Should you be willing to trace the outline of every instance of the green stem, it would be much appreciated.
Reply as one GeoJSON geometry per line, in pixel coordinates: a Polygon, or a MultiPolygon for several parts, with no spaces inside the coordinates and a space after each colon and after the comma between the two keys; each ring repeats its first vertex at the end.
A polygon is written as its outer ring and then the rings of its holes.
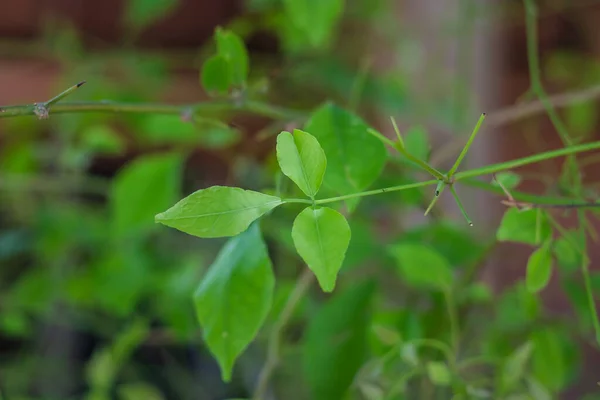
{"type": "Polygon", "coordinates": [[[450,185],[450,189],[455,200],[463,216],[469,225],[469,226],[473,226],[473,223],[469,217],[464,207],[463,206],[461,201],[454,187],[454,185],[450,185]]]}
{"type": "MultiPolygon", "coordinates": [[[[374,195],[390,192],[398,191],[422,187],[430,185],[437,184],[438,180],[430,180],[426,181],[410,184],[401,185],[378,189],[346,195],[335,197],[317,200],[316,199],[315,204],[325,204],[349,199],[374,195]]],[[[302,203],[306,203],[303,200],[302,203]]]]}
{"type": "Polygon", "coordinates": [[[395,149],[409,160],[411,161],[434,177],[439,180],[445,180],[445,176],[439,171],[422,160],[416,157],[411,154],[404,148],[401,136],[397,127],[394,120],[392,118],[393,125],[397,135],[398,135],[398,143],[391,140],[384,135],[373,129],[368,129],[368,132],[377,138],[384,143],[395,149]]]}
{"type": "Polygon", "coordinates": [[[600,149],[600,141],[588,143],[536,154],[531,156],[478,168],[467,171],[457,173],[454,177],[457,180],[496,173],[501,171],[513,169],[527,165],[563,156],[565,156],[577,153],[600,149]]]}
{"type": "MultiPolygon", "coordinates": [[[[190,111],[196,114],[212,114],[222,112],[248,112],[274,119],[295,119],[305,116],[302,112],[287,109],[256,101],[248,101],[238,104],[233,101],[210,101],[185,105],[174,105],[143,103],[124,103],[108,101],[100,101],[96,102],[62,102],[51,106],[51,114],[75,113],[86,112],[117,113],[159,114],[176,115],[183,115],[190,111]]],[[[21,105],[0,107],[0,118],[20,116],[35,116],[35,105],[21,105]]]]}
{"type": "Polygon", "coordinates": [[[432,200],[429,205],[425,211],[424,215],[427,216],[439,199],[444,190],[447,185],[446,184],[442,182],[442,185],[439,184],[440,181],[438,181],[438,185],[436,188],[435,194],[432,200]]]}
{"type": "Polygon", "coordinates": [[[47,107],[59,101],[63,98],[67,96],[80,87],[84,84],[86,83],[86,81],[82,81],[77,84],[72,86],[64,91],[53,98],[47,101],[44,105],[47,107]]]}
{"type": "Polygon", "coordinates": [[[485,118],[486,113],[482,113],[480,117],[468,140],[466,144],[463,148],[457,159],[452,167],[448,173],[448,178],[451,178],[455,173],[471,146],[485,118]]]}

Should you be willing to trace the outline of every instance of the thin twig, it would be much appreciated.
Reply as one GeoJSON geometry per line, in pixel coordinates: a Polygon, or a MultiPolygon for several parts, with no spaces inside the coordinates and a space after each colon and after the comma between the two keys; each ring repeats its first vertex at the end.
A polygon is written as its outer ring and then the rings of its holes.
{"type": "MultiPolygon", "coordinates": [[[[62,102],[51,106],[51,114],[77,113],[86,112],[111,113],[138,113],[179,115],[183,117],[191,112],[195,114],[210,114],[226,112],[248,112],[274,119],[294,119],[304,117],[304,112],[293,110],[256,101],[237,102],[233,100],[209,101],[184,105],[175,105],[144,103],[126,103],[103,100],[95,102],[62,102]]],[[[39,116],[36,110],[37,104],[28,105],[0,106],[0,118],[20,116],[39,116]]]]}
{"type": "Polygon", "coordinates": [[[303,297],[314,280],[314,275],[309,269],[305,269],[297,281],[296,285],[287,300],[287,301],[272,330],[268,341],[267,356],[265,363],[259,374],[258,382],[254,394],[253,399],[258,400],[264,400],[268,387],[269,381],[274,370],[279,362],[280,354],[280,344],[283,331],[291,318],[298,303],[303,297]]]}
{"type": "MultiPolygon", "coordinates": [[[[489,114],[486,123],[495,126],[500,126],[509,124],[526,118],[535,115],[543,113],[545,109],[544,103],[540,99],[523,104],[518,104],[493,112],[489,114]]],[[[583,90],[573,91],[563,93],[547,97],[547,103],[554,108],[562,108],[581,103],[589,102],[600,98],[600,84],[583,90]]]]}
{"type": "Polygon", "coordinates": [[[507,199],[500,202],[507,207],[514,207],[524,211],[530,209],[539,209],[537,208],[546,209],[575,209],[596,208],[600,208],[600,202],[572,203],[544,203],[544,204],[529,202],[522,202],[516,201],[507,188],[496,178],[495,174],[493,174],[493,179],[500,187],[506,195],[507,199]]]}

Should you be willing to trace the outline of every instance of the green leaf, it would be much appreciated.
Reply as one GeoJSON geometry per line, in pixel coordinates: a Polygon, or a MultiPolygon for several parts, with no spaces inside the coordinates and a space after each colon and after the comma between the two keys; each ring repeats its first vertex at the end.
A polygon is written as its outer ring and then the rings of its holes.
{"type": "Polygon", "coordinates": [[[453,275],[450,266],[445,258],[432,248],[425,245],[414,243],[401,243],[390,248],[390,252],[396,259],[399,271],[403,278],[408,284],[416,287],[440,289],[441,290],[447,289],[452,285],[453,275]]]}
{"type": "Polygon", "coordinates": [[[216,357],[221,369],[222,379],[226,382],[230,381],[234,362],[255,337],[268,314],[272,300],[275,282],[272,266],[258,224],[253,224],[247,231],[229,240],[222,249],[199,286],[194,296],[194,301],[198,319],[203,330],[203,338],[211,352],[216,357]]]}
{"type": "Polygon", "coordinates": [[[409,153],[414,156],[423,161],[427,161],[429,157],[430,148],[429,141],[427,136],[427,132],[424,127],[420,126],[414,126],[409,129],[403,136],[403,140],[405,147],[409,153]]]}
{"type": "Polygon", "coordinates": [[[343,399],[345,394],[352,383],[355,375],[365,361],[368,347],[367,342],[370,313],[370,304],[374,289],[373,283],[368,281],[359,284],[339,294],[334,295],[309,321],[303,345],[303,359],[304,373],[312,395],[311,400],[324,400],[343,399]]]}
{"type": "Polygon", "coordinates": [[[271,196],[258,192],[231,187],[215,186],[205,189],[199,190],[186,197],[165,212],[156,215],[155,220],[159,223],[179,230],[188,234],[203,238],[210,238],[234,236],[246,230],[251,223],[267,212],[283,203],[279,197],[271,196]]]}
{"type": "Polygon", "coordinates": [[[513,172],[507,171],[509,172],[500,172],[496,174],[496,180],[491,181],[493,186],[499,186],[498,182],[500,182],[505,188],[509,190],[514,188],[518,186],[521,181],[521,177],[517,174],[513,172]]]}
{"type": "Polygon", "coordinates": [[[378,178],[386,162],[387,154],[385,147],[380,141],[367,132],[368,126],[362,119],[347,111],[332,104],[327,103],[314,112],[305,126],[305,130],[311,133],[318,141],[327,155],[327,167],[323,184],[342,194],[346,194],[364,190],[378,178]]]}
{"type": "Polygon", "coordinates": [[[328,44],[341,17],[344,10],[344,0],[283,0],[285,9],[285,13],[288,21],[304,34],[312,46],[319,48],[328,44]]]}
{"type": "Polygon", "coordinates": [[[518,347],[509,357],[505,359],[501,372],[501,386],[504,393],[506,393],[513,389],[521,379],[525,376],[526,368],[531,356],[533,348],[532,342],[528,341],[527,342],[518,347]]]}
{"type": "Polygon", "coordinates": [[[532,333],[531,337],[534,347],[532,358],[532,364],[533,374],[544,386],[556,393],[564,387],[567,373],[565,356],[562,348],[561,337],[550,328],[544,328],[532,333]]]}
{"type": "Polygon", "coordinates": [[[248,76],[249,66],[249,59],[246,47],[241,38],[234,33],[217,27],[215,35],[218,55],[219,55],[229,62],[231,77],[231,83],[234,85],[241,86],[245,85],[248,76]]]}
{"type": "Polygon", "coordinates": [[[334,289],[338,272],[342,265],[351,237],[351,230],[344,216],[335,210],[326,207],[320,208],[306,207],[295,219],[292,229],[292,236],[294,244],[299,254],[316,276],[323,291],[330,292],[334,289]]]}
{"type": "Polygon", "coordinates": [[[224,56],[217,54],[206,60],[202,67],[201,74],[201,82],[204,89],[207,93],[215,92],[221,94],[227,93],[228,90],[232,84],[232,71],[230,63],[224,56]]]}
{"type": "Polygon", "coordinates": [[[546,216],[545,212],[538,209],[533,209],[521,211],[516,208],[509,208],[506,212],[497,231],[496,238],[500,241],[506,241],[522,243],[534,245],[544,242],[551,234],[551,228],[546,216]]]}
{"type": "Polygon", "coordinates": [[[141,29],[160,19],[165,17],[168,13],[174,9],[177,4],[177,0],[128,0],[124,15],[126,24],[136,29],[141,29]]]}
{"type": "Polygon", "coordinates": [[[449,370],[445,363],[436,361],[431,361],[427,363],[426,367],[429,378],[434,385],[441,386],[446,386],[450,384],[451,380],[451,375],[449,370]]]}
{"type": "Polygon", "coordinates": [[[552,271],[551,240],[547,240],[542,247],[533,252],[528,261],[527,266],[526,283],[528,291],[535,293],[540,291],[546,287],[550,279],[552,271]]]}
{"type": "Polygon", "coordinates": [[[128,164],[121,170],[113,181],[111,191],[110,204],[113,232],[116,236],[135,235],[141,231],[153,228],[153,216],[176,200],[180,192],[180,178],[183,160],[181,155],[177,154],[143,155],[128,164]]]}
{"type": "Polygon", "coordinates": [[[326,169],[327,163],[325,153],[314,136],[300,130],[294,130],[293,136],[290,132],[281,132],[277,138],[277,158],[282,172],[298,185],[299,188],[308,196],[312,198],[316,195],[321,185],[326,169]]]}

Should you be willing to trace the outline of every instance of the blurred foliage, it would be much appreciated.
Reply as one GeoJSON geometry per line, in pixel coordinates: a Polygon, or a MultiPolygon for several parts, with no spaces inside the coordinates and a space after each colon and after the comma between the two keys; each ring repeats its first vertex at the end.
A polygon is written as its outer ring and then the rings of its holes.
{"type": "MultiPolygon", "coordinates": [[[[408,162],[389,163],[385,147],[376,138],[363,134],[373,113],[430,122],[450,130],[456,129],[456,114],[471,118],[471,95],[463,81],[425,64],[418,41],[397,26],[393,1],[384,0],[246,0],[244,12],[228,26],[215,29],[215,39],[199,50],[198,89],[215,101],[264,101],[302,111],[265,127],[260,141],[253,134],[254,126],[228,112],[193,114],[78,113],[51,116],[47,122],[28,118],[1,119],[0,178],[0,346],[0,398],[26,400],[40,399],[139,400],[184,399],[250,399],[271,348],[273,331],[279,335],[278,362],[270,379],[274,399],[409,399],[450,398],[551,399],[580,383],[585,370],[583,361],[593,334],[590,306],[579,269],[588,260],[580,230],[557,229],[550,211],[509,209],[495,232],[474,231],[442,214],[415,223],[412,214],[422,211],[430,194],[420,188],[336,204],[335,215],[345,214],[352,234],[345,259],[320,261],[335,270],[331,295],[311,286],[291,311],[285,308],[298,287],[305,254],[296,255],[291,227],[300,206],[266,210],[270,217],[230,240],[203,240],[154,224],[154,216],[195,190],[219,183],[261,190],[274,196],[296,197],[303,193],[278,171],[273,134],[299,124],[317,139],[328,159],[319,195],[336,196],[381,187],[419,182],[408,162]],[[534,248],[520,280],[501,292],[479,277],[486,260],[503,241],[534,248]],[[553,274],[558,276],[575,316],[559,317],[548,310],[540,295],[553,274]],[[390,45],[397,59],[389,69],[372,71],[367,50],[371,45],[364,30],[390,45]],[[449,95],[436,102],[424,102],[412,84],[412,72],[433,71],[423,90],[460,93],[458,104],[448,104],[449,95]],[[251,53],[245,39],[262,30],[275,36],[281,48],[276,57],[251,53]],[[286,327],[278,325],[289,311],[286,327]]],[[[60,64],[62,75],[53,85],[59,90],[84,77],[89,83],[68,100],[156,103],[175,76],[168,55],[144,52],[125,45],[113,53],[89,52],[75,27],[51,19],[44,29],[44,44],[60,64]]],[[[541,66],[546,77],[559,87],[582,89],[598,83],[600,65],[583,52],[552,52],[541,66]]],[[[177,10],[177,0],[127,0],[122,19],[130,39],[177,10]]],[[[570,132],[581,142],[592,135],[597,125],[596,105],[588,101],[567,107],[563,115],[570,132]]],[[[407,150],[426,162],[434,150],[432,135],[424,125],[412,124],[403,135],[407,150]]],[[[516,189],[524,178],[510,171],[496,177],[507,189],[516,189]]],[[[591,289],[600,296],[600,273],[591,273],[591,289]]],[[[345,224],[336,225],[339,241],[345,241],[345,224]]],[[[239,227],[222,221],[225,230],[239,227]]]]}

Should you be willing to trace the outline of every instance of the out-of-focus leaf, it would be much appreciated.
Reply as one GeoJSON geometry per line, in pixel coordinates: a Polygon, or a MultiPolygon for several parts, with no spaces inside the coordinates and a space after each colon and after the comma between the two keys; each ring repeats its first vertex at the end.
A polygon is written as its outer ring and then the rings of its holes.
{"type": "Polygon", "coordinates": [[[283,0],[287,19],[300,31],[308,38],[308,42],[313,46],[319,48],[328,44],[341,17],[344,9],[344,0],[283,0]]]}
{"type": "Polygon", "coordinates": [[[230,80],[233,85],[240,86],[244,86],[248,77],[249,67],[249,58],[247,50],[243,41],[239,36],[232,32],[221,28],[216,28],[215,37],[218,54],[228,61],[230,69],[230,80]]]}
{"type": "Polygon", "coordinates": [[[206,60],[202,67],[201,74],[201,84],[207,93],[215,92],[221,94],[226,93],[232,84],[232,74],[230,62],[222,55],[217,54],[206,60]]]}
{"type": "Polygon", "coordinates": [[[369,307],[374,288],[372,282],[366,281],[335,295],[310,319],[303,345],[303,363],[305,375],[312,394],[311,399],[316,400],[322,400],[343,399],[356,374],[366,357],[367,347],[367,331],[369,324],[369,307]]]}
{"type": "Polygon", "coordinates": [[[110,204],[113,233],[116,237],[132,236],[153,228],[155,215],[175,202],[180,193],[180,178],[182,167],[182,156],[178,154],[160,154],[143,156],[126,165],[118,174],[113,182],[111,190],[110,204]]]}
{"type": "Polygon", "coordinates": [[[504,360],[504,362],[500,377],[500,384],[504,393],[510,392],[517,384],[521,380],[526,376],[526,369],[532,353],[533,347],[532,342],[528,341],[516,349],[509,357],[504,360]]]}
{"type": "Polygon", "coordinates": [[[390,251],[397,261],[398,266],[398,270],[403,279],[410,285],[423,288],[432,288],[442,290],[448,289],[452,285],[453,277],[451,269],[446,259],[433,249],[425,245],[413,243],[401,243],[391,247],[390,251]]]}
{"type": "Polygon", "coordinates": [[[504,215],[499,228],[498,228],[496,236],[499,241],[505,241],[523,243],[532,245],[536,245],[545,241],[551,235],[551,228],[545,213],[539,209],[534,209],[523,211],[513,207],[507,210],[504,215]]]}
{"type": "Polygon", "coordinates": [[[133,322],[122,331],[109,346],[103,348],[95,352],[92,358],[86,367],[86,375],[88,383],[92,389],[90,395],[91,399],[100,395],[108,395],[116,378],[118,372],[128,360],[131,354],[147,336],[148,332],[148,325],[146,321],[139,319],[133,322]]]}
{"type": "Polygon", "coordinates": [[[434,385],[441,386],[446,386],[450,384],[451,380],[451,374],[448,368],[445,363],[435,361],[431,361],[426,364],[426,367],[429,378],[434,385]]]}
{"type": "Polygon", "coordinates": [[[518,186],[522,178],[518,174],[509,171],[499,172],[501,173],[496,174],[496,180],[492,180],[492,184],[496,186],[500,186],[499,183],[505,188],[509,190],[514,188],[518,186]]]}
{"type": "Polygon", "coordinates": [[[402,237],[402,241],[427,245],[434,249],[447,259],[451,267],[465,267],[481,258],[485,250],[484,244],[467,228],[463,228],[454,224],[442,221],[443,222],[434,223],[416,227],[403,233],[402,237]]]}
{"type": "Polygon", "coordinates": [[[552,269],[551,240],[547,240],[542,246],[533,252],[529,258],[527,265],[526,284],[529,291],[534,292],[538,292],[544,289],[547,285],[551,277],[552,269]]]}
{"type": "Polygon", "coordinates": [[[498,331],[503,332],[519,330],[536,319],[539,314],[540,308],[540,302],[537,296],[526,289],[524,282],[520,282],[513,287],[505,291],[501,296],[498,302],[496,310],[497,315],[494,321],[497,327],[498,331]]]}
{"type": "Polygon", "coordinates": [[[94,153],[107,154],[119,154],[123,152],[125,148],[125,143],[119,133],[106,125],[96,125],[86,128],[81,135],[81,145],[83,149],[94,153]]]}
{"type": "Polygon", "coordinates": [[[160,391],[155,387],[143,382],[135,383],[122,384],[118,386],[117,390],[119,394],[119,400],[163,400],[164,397],[160,391]]]}
{"type": "Polygon", "coordinates": [[[562,389],[566,383],[567,367],[560,336],[555,333],[551,328],[542,328],[532,333],[531,338],[534,348],[532,358],[532,363],[533,373],[537,380],[555,393],[562,389]]]}
{"type": "Polygon", "coordinates": [[[403,136],[403,141],[406,148],[409,153],[419,159],[424,161],[428,161],[429,156],[430,148],[427,132],[424,127],[420,126],[414,126],[409,129],[403,136]]]}
{"type": "Polygon", "coordinates": [[[569,231],[567,236],[562,236],[553,242],[553,252],[559,267],[564,272],[570,273],[579,269],[582,264],[581,251],[577,248],[575,246],[579,241],[580,234],[576,231],[569,231]]]}
{"type": "Polygon", "coordinates": [[[357,116],[332,104],[327,103],[314,112],[305,126],[305,130],[317,138],[327,157],[327,169],[325,173],[324,186],[327,186],[340,193],[347,194],[364,190],[374,182],[380,174],[387,159],[387,153],[383,144],[377,139],[368,133],[368,125],[357,116]]]}
{"type": "Polygon", "coordinates": [[[126,23],[136,29],[141,29],[162,18],[169,14],[179,2],[176,0],[128,0],[126,3],[125,15],[124,16],[126,23]]]}

